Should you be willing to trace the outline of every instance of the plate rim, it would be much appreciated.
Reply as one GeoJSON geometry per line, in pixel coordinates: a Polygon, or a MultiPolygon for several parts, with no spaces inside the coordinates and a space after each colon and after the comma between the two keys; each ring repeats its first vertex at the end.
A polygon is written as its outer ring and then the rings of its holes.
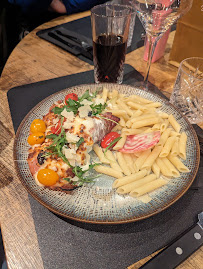
{"type": "MultiPolygon", "coordinates": [[[[166,205],[158,209],[153,212],[143,216],[137,217],[132,217],[132,219],[113,221],[108,221],[110,220],[105,221],[89,220],[67,215],[54,209],[51,205],[47,205],[47,203],[43,201],[40,197],[27,186],[22,177],[18,166],[18,162],[16,161],[14,163],[15,170],[20,181],[25,188],[32,197],[38,202],[46,208],[57,215],[62,217],[80,222],[94,224],[102,224],[113,225],[130,223],[135,222],[146,219],[152,216],[156,215],[161,212],[168,208],[180,199],[188,190],[192,184],[195,178],[199,168],[200,158],[200,148],[199,143],[196,132],[191,124],[187,118],[172,104],[166,99],[156,93],[148,90],[144,90],[144,91],[156,96],[160,99],[174,108],[179,114],[187,123],[189,127],[193,134],[193,138],[194,138],[197,149],[196,150],[196,156],[195,165],[191,180],[187,186],[175,197],[166,205]]],[[[70,91],[75,88],[84,87],[91,86],[89,87],[101,86],[103,87],[111,85],[112,86],[130,87],[136,89],[142,90],[141,88],[131,85],[126,84],[106,83],[97,84],[93,83],[86,83],[88,84],[83,84],[72,86],[56,92],[48,96],[35,105],[26,115],[21,122],[16,132],[13,147],[13,159],[16,160],[17,155],[16,145],[21,130],[28,117],[29,117],[36,108],[45,102],[50,98],[56,95],[66,91],[70,91]]]]}

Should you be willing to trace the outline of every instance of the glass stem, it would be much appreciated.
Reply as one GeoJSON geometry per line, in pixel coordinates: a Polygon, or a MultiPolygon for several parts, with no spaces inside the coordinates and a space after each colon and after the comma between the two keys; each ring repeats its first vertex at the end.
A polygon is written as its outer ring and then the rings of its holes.
{"type": "Polygon", "coordinates": [[[155,37],[148,36],[149,50],[147,63],[147,67],[146,72],[144,78],[144,82],[145,86],[147,86],[149,73],[152,59],[154,52],[158,39],[159,38],[153,38],[155,37]]]}

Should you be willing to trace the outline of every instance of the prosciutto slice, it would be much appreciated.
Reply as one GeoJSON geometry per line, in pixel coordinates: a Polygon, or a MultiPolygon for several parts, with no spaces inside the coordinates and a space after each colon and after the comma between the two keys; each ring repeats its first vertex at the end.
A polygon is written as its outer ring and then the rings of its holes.
{"type": "Polygon", "coordinates": [[[160,138],[160,133],[159,131],[155,131],[155,132],[141,134],[135,135],[128,135],[125,143],[122,149],[118,150],[121,152],[128,153],[132,153],[144,151],[151,148],[157,144],[159,142],[160,138]]]}
{"type": "Polygon", "coordinates": [[[113,115],[112,114],[111,112],[106,112],[106,113],[99,115],[103,118],[96,118],[98,117],[93,118],[94,122],[94,128],[92,134],[93,139],[94,143],[95,143],[102,140],[102,138],[112,130],[120,120],[120,118],[113,115]]]}

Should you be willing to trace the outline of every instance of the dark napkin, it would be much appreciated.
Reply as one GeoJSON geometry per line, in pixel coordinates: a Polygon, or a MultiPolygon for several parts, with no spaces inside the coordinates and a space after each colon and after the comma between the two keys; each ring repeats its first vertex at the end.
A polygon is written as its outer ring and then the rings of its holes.
{"type": "MultiPolygon", "coordinates": [[[[191,189],[180,199],[173,205],[164,211],[148,219],[133,223],[116,225],[98,225],[83,223],[63,218],[54,214],[41,205],[29,195],[29,198],[40,250],[45,269],[50,269],[54,268],[61,269],[119,269],[125,268],[168,244],[172,240],[197,221],[197,214],[201,212],[203,208],[203,188],[199,188],[195,190],[191,189]]],[[[93,82],[93,71],[89,71],[64,77],[21,86],[11,89],[8,93],[8,99],[15,131],[26,114],[32,108],[40,101],[49,95],[55,92],[75,85],[93,82]]],[[[126,65],[124,79],[124,83],[136,85],[136,83],[143,79],[141,75],[130,66],[126,65]]],[[[161,93],[152,83],[149,87],[157,93],[161,93]]]]}
{"type": "MultiPolygon", "coordinates": [[[[47,34],[56,30],[61,30],[59,29],[64,28],[72,31],[80,35],[82,35],[88,38],[89,42],[88,42],[91,46],[92,44],[92,40],[91,21],[90,16],[86,17],[84,17],[84,18],[73,21],[50,28],[41,30],[36,33],[39,37],[54,44],[67,51],[67,46],[62,43],[54,39],[47,34]]],[[[128,53],[144,45],[144,41],[142,40],[141,39],[141,35],[144,31],[143,27],[138,17],[136,17],[135,22],[135,28],[132,40],[132,45],[127,49],[127,53],[128,53]]],[[[92,64],[94,63],[90,60],[81,55],[77,56],[77,57],[84,61],[89,62],[87,63],[92,64]]]]}

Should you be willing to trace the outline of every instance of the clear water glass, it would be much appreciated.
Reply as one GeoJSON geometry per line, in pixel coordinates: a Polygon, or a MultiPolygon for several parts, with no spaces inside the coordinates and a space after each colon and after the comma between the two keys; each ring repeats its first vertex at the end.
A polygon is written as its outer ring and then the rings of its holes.
{"type": "Polygon", "coordinates": [[[132,43],[133,34],[134,34],[135,23],[136,13],[136,9],[134,7],[133,0],[114,0],[110,2],[113,4],[117,4],[130,6],[132,10],[131,13],[131,17],[129,29],[128,39],[127,43],[127,47],[130,47],[132,43]]]}
{"type": "Polygon", "coordinates": [[[197,57],[191,57],[193,58],[188,58],[182,61],[179,67],[178,73],[172,94],[169,101],[181,111],[183,115],[185,115],[192,124],[197,123],[203,122],[203,58],[197,57]]]}

